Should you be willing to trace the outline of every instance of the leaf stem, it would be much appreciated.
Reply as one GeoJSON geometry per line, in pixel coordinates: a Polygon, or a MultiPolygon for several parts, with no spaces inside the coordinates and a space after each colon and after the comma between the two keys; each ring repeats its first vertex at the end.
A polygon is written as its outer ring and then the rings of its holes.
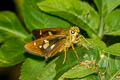
{"type": "Polygon", "coordinates": [[[101,40],[103,36],[104,24],[104,19],[102,15],[100,17],[100,21],[98,29],[98,36],[101,40]]]}

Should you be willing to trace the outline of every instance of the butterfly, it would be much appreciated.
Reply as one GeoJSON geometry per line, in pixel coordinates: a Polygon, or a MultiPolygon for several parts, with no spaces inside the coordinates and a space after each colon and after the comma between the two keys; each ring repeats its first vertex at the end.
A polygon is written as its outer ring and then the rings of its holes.
{"type": "Polygon", "coordinates": [[[90,43],[83,37],[85,36],[79,35],[80,31],[80,29],[79,28],[75,26],[72,26],[66,29],[64,28],[54,28],[40,29],[36,29],[32,31],[33,34],[35,38],[36,39],[32,41],[27,43],[27,44],[24,45],[25,50],[30,53],[36,55],[40,56],[44,56],[45,58],[45,60],[47,60],[51,57],[54,56],[60,52],[64,51],[65,55],[64,53],[64,58],[63,63],[64,65],[66,58],[66,52],[70,46],[71,47],[72,47],[73,50],[77,58],[78,58],[78,55],[76,50],[75,49],[73,44],[79,44],[86,48],[88,50],[90,49],[84,45],[81,41],[80,38],[83,38],[89,45],[90,43]]]}

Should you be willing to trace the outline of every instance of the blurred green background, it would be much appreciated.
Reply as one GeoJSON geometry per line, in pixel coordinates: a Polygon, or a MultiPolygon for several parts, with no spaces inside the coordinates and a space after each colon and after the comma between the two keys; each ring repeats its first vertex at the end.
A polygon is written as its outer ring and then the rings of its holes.
{"type": "MultiPolygon", "coordinates": [[[[20,68],[21,64],[16,65],[11,67],[0,67],[0,80],[19,80],[20,70],[20,68]]],[[[0,3],[0,11],[6,11],[7,10],[17,13],[15,5],[15,1],[16,2],[20,0],[1,0],[0,3]]],[[[21,1],[22,1],[23,0],[21,0],[21,1]]]]}

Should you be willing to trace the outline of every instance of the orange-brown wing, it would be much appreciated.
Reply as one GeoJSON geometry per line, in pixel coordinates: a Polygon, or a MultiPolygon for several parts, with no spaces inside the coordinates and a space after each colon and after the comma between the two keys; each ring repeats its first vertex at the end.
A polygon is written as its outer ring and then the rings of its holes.
{"type": "Polygon", "coordinates": [[[47,59],[55,55],[62,49],[64,49],[64,45],[66,40],[64,39],[60,40],[59,42],[52,44],[56,46],[50,51],[46,57],[46,59],[47,59]]]}
{"type": "Polygon", "coordinates": [[[35,55],[42,56],[48,56],[49,54],[54,48],[50,48],[52,47],[50,46],[57,45],[58,42],[65,38],[65,36],[63,35],[52,35],[54,36],[49,36],[41,38],[38,39],[33,41],[26,44],[25,45],[24,47],[25,49],[26,50],[30,53],[35,55]],[[45,45],[45,41],[44,43],[45,40],[49,41],[49,43],[48,47],[44,48],[43,46],[45,45]]]}
{"type": "Polygon", "coordinates": [[[48,28],[44,29],[36,29],[32,31],[32,33],[36,39],[43,37],[49,36],[52,35],[57,35],[63,30],[65,29],[63,28],[48,28]]]}

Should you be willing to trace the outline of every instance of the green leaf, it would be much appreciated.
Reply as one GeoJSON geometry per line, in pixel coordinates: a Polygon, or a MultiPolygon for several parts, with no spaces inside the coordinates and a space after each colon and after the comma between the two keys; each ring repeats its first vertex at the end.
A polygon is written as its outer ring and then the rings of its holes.
{"type": "Polygon", "coordinates": [[[74,50],[69,49],[69,51],[67,51],[67,56],[66,61],[64,65],[62,63],[64,56],[64,54],[62,53],[58,60],[56,62],[56,71],[57,73],[55,79],[56,80],[59,78],[61,78],[63,74],[71,69],[72,69],[73,65],[74,67],[75,65],[80,63],[80,61],[89,60],[95,60],[97,63],[99,60],[99,55],[98,51],[92,48],[89,49],[91,50],[87,50],[84,48],[83,47],[79,48],[75,47],[77,48],[75,48],[78,53],[79,57],[79,59],[77,59],[74,52],[72,51],[74,50]]]}
{"type": "Polygon", "coordinates": [[[62,64],[64,56],[64,55],[63,51],[58,59],[58,57],[56,58],[47,65],[41,70],[40,69],[38,76],[37,74],[37,79],[40,80],[57,80],[62,74],[76,63],[77,63],[77,59],[75,55],[72,50],[68,51],[67,52],[67,56],[65,64],[62,64]]]}
{"type": "Polygon", "coordinates": [[[23,39],[27,37],[28,34],[27,33],[23,27],[21,25],[14,13],[7,11],[3,11],[5,12],[0,12],[0,42],[1,42],[8,38],[12,36],[12,37],[16,37],[23,38],[23,39]]]}
{"type": "Polygon", "coordinates": [[[95,39],[87,39],[91,44],[90,48],[91,47],[95,47],[93,48],[99,49],[99,51],[104,52],[105,49],[107,48],[105,43],[101,40],[95,39]]]}
{"type": "Polygon", "coordinates": [[[102,9],[103,5],[103,1],[101,0],[94,0],[94,2],[96,5],[99,12],[99,14],[101,14],[103,10],[102,9]]]}
{"type": "Polygon", "coordinates": [[[56,66],[55,61],[59,58],[57,58],[55,59],[46,66],[44,67],[46,68],[43,68],[37,77],[37,80],[53,80],[56,74],[56,69],[55,71],[56,66]]]}
{"type": "Polygon", "coordinates": [[[9,38],[6,42],[1,45],[0,50],[0,66],[10,66],[20,63],[20,62],[25,60],[25,57],[23,55],[25,51],[24,50],[24,41],[18,38],[9,38]]]}
{"type": "Polygon", "coordinates": [[[120,43],[115,43],[117,44],[114,44],[108,47],[105,51],[110,54],[118,56],[120,56],[120,43]]]}
{"type": "Polygon", "coordinates": [[[23,17],[26,25],[29,30],[32,30],[38,28],[36,29],[45,28],[51,28],[55,27],[53,28],[58,27],[66,27],[70,26],[69,23],[63,20],[50,15],[46,14],[39,10],[39,9],[36,4],[38,3],[36,2],[40,2],[44,0],[24,0],[22,11],[23,13],[23,17]]]}
{"type": "MultiPolygon", "coordinates": [[[[21,71],[20,80],[38,80],[37,77],[41,70],[44,68],[45,64],[45,63],[38,60],[36,60],[28,58],[29,59],[25,59],[27,60],[23,63],[21,71]]],[[[41,80],[42,80],[42,79],[41,78],[41,80]]]]}
{"type": "Polygon", "coordinates": [[[1,42],[0,49],[0,66],[4,67],[11,66],[12,66],[21,62],[25,60],[24,53],[25,52],[24,49],[24,40],[27,38],[28,34],[22,26],[18,20],[15,14],[9,11],[2,11],[4,12],[0,12],[0,44],[1,42]]]}
{"type": "Polygon", "coordinates": [[[118,75],[119,75],[120,71],[120,61],[119,50],[120,44],[118,43],[116,44],[114,44],[110,46],[106,49],[106,53],[111,53],[109,54],[104,54],[101,58],[99,62],[99,66],[100,68],[101,74],[105,74],[103,75],[105,80],[115,80],[118,75]],[[111,54],[113,55],[110,55],[111,54]],[[113,56],[114,55],[116,56],[113,56]]]}
{"type": "Polygon", "coordinates": [[[63,51],[62,53],[59,54],[61,54],[59,58],[58,57],[56,58],[47,65],[42,69],[37,77],[39,77],[36,79],[41,80],[58,80],[59,76],[60,76],[69,68],[75,64],[77,59],[76,58],[75,53],[74,55],[73,51],[69,50],[71,51],[67,51],[67,55],[66,60],[64,64],[62,64],[64,56],[64,55],[63,51]]]}
{"type": "Polygon", "coordinates": [[[106,54],[101,54],[100,57],[98,64],[101,70],[101,72],[105,73],[103,72],[105,72],[107,67],[108,67],[108,55],[106,54]]]}
{"type": "Polygon", "coordinates": [[[120,17],[119,12],[120,14],[120,9],[116,9],[116,10],[112,12],[112,13],[107,16],[106,20],[105,31],[105,35],[109,35],[118,36],[120,35],[120,25],[119,20],[120,22],[120,17]]]}
{"type": "MultiPolygon", "coordinates": [[[[0,63],[0,67],[8,67],[13,66],[20,63],[21,62],[25,60],[25,59],[24,55],[20,55],[16,57],[14,57],[10,60],[6,59],[2,57],[0,57],[0,63]]],[[[0,56],[4,53],[2,53],[0,52],[0,56]]]]}
{"type": "MultiPolygon", "coordinates": [[[[106,55],[104,59],[106,61],[106,63],[104,63],[103,65],[106,64],[106,66],[105,66],[105,71],[102,74],[104,74],[103,76],[104,76],[104,78],[105,80],[115,80],[117,76],[119,76],[119,73],[120,73],[120,56],[113,56],[113,55],[110,55],[108,54],[108,55],[106,55]],[[114,65],[114,66],[113,66],[114,65]]],[[[101,65],[101,66],[103,66],[101,65]]]]}
{"type": "Polygon", "coordinates": [[[71,69],[64,73],[61,77],[62,78],[81,78],[86,76],[97,72],[96,70],[85,68],[84,66],[80,66],[80,64],[79,64],[75,66],[75,69],[71,69]]]}
{"type": "Polygon", "coordinates": [[[9,38],[9,40],[8,40],[2,45],[0,49],[1,49],[1,50],[4,54],[2,55],[4,55],[6,59],[10,59],[20,54],[25,52],[24,47],[24,42],[21,40],[17,38],[9,38]],[[17,44],[17,45],[16,46],[16,44],[17,44]]]}
{"type": "Polygon", "coordinates": [[[78,52],[78,55],[79,55],[79,59],[76,58],[75,54],[72,49],[70,49],[66,52],[67,54],[66,54],[66,60],[65,63],[63,64],[63,60],[64,60],[64,52],[60,53],[60,57],[55,62],[56,63],[56,76],[55,77],[54,80],[58,80],[58,78],[60,78],[64,73],[69,70],[69,69],[72,68],[76,63],[79,63],[79,60],[82,59],[83,54],[80,54],[79,49],[76,47],[75,49],[76,49],[77,52],[78,52]],[[79,54],[80,54],[80,55],[79,54]],[[80,56],[81,55],[81,56],[80,56]]]}
{"type": "Polygon", "coordinates": [[[97,7],[100,14],[101,15],[105,16],[104,17],[108,14],[112,12],[116,7],[120,5],[120,0],[94,0],[95,3],[97,7]]]}
{"type": "Polygon", "coordinates": [[[38,4],[39,8],[44,11],[51,14],[58,16],[67,20],[74,24],[75,24],[84,30],[87,31],[90,36],[95,38],[96,36],[97,38],[96,33],[99,19],[98,21],[98,15],[96,11],[88,4],[85,2],[83,2],[79,0],[64,0],[66,1],[62,0],[46,0],[44,1],[43,1],[39,3],[38,4]]]}
{"type": "Polygon", "coordinates": [[[101,76],[101,79],[108,80],[115,80],[118,75],[119,75],[120,71],[120,56],[115,56],[107,54],[104,54],[103,58],[102,56],[99,62],[100,73],[104,75],[101,76]],[[114,65],[114,66],[113,67],[113,65],[114,65]]]}
{"type": "Polygon", "coordinates": [[[119,77],[120,69],[120,56],[116,57],[118,56],[110,56],[109,59],[108,67],[106,68],[107,70],[106,74],[105,77],[106,75],[106,80],[115,80],[118,74],[119,77]],[[113,67],[113,65],[114,65],[114,66],[113,67]]]}
{"type": "Polygon", "coordinates": [[[100,80],[97,75],[91,75],[78,79],[72,79],[75,80],[100,80]]]}
{"type": "Polygon", "coordinates": [[[95,3],[98,9],[99,13],[99,24],[98,28],[99,26],[98,31],[98,35],[102,40],[102,38],[104,35],[104,27],[106,23],[106,18],[108,15],[109,14],[118,6],[119,6],[120,2],[120,0],[114,0],[116,1],[112,0],[94,0],[95,3]]]}

